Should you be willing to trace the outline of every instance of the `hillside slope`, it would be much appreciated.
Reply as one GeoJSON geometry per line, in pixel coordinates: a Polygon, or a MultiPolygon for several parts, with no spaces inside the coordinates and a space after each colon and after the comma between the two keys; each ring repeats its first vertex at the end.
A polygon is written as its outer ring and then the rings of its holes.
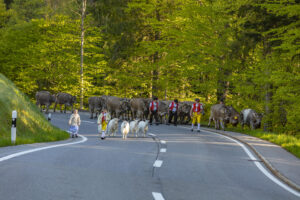
{"type": "Polygon", "coordinates": [[[40,142],[55,141],[65,139],[69,137],[67,133],[53,126],[47,121],[43,115],[33,103],[20,91],[15,87],[13,83],[0,73],[0,146],[6,146],[11,145],[10,139],[11,125],[11,116],[13,110],[17,110],[18,114],[17,123],[17,137],[16,144],[22,144],[40,142]]]}

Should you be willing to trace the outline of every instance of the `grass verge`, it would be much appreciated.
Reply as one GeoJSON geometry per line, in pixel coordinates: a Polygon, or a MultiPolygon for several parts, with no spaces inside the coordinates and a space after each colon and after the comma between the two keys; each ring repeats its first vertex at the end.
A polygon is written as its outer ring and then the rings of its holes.
{"type": "MultiPolygon", "coordinates": [[[[241,126],[235,127],[230,126],[225,129],[228,131],[236,132],[241,133],[259,138],[270,142],[278,145],[285,149],[297,157],[300,158],[300,135],[291,135],[281,134],[269,132],[264,132],[262,129],[252,130],[245,126],[244,130],[241,126]]],[[[208,123],[209,122],[204,121],[200,123],[205,127],[208,123]]]]}
{"type": "Polygon", "coordinates": [[[271,142],[280,146],[288,151],[297,157],[300,158],[300,137],[298,136],[299,137],[292,135],[280,134],[269,132],[264,132],[264,131],[260,129],[256,130],[243,129],[240,127],[235,128],[229,127],[231,128],[227,128],[227,130],[241,133],[256,137],[271,142]]]}
{"type": "Polygon", "coordinates": [[[13,110],[17,110],[18,114],[17,123],[17,134],[16,145],[23,144],[42,142],[49,142],[61,140],[69,138],[69,134],[53,126],[47,121],[43,115],[39,110],[29,99],[29,98],[16,88],[13,83],[6,78],[0,73],[0,147],[12,145],[10,137],[11,127],[11,115],[13,110]]]}

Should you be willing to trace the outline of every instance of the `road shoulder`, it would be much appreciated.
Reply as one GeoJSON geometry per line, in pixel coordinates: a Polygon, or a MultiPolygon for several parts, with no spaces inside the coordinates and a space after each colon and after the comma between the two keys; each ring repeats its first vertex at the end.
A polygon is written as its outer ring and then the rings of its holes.
{"type": "Polygon", "coordinates": [[[241,142],[251,149],[256,155],[274,175],[286,184],[298,191],[300,191],[300,175],[299,171],[300,167],[300,160],[296,157],[284,149],[277,145],[261,139],[251,136],[240,133],[225,131],[218,130],[207,128],[202,129],[213,132],[227,136],[237,140],[241,142]]]}

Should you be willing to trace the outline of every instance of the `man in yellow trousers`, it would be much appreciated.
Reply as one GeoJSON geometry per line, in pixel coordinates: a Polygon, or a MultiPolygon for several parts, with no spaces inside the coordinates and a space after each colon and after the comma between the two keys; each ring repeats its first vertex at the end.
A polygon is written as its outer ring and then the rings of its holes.
{"type": "Polygon", "coordinates": [[[201,101],[197,98],[196,97],[195,102],[192,106],[191,111],[190,109],[190,113],[192,120],[192,126],[191,130],[192,132],[194,128],[194,124],[197,122],[198,125],[197,132],[200,132],[200,128],[201,114],[202,114],[204,110],[203,109],[203,105],[198,101],[201,101]]]}

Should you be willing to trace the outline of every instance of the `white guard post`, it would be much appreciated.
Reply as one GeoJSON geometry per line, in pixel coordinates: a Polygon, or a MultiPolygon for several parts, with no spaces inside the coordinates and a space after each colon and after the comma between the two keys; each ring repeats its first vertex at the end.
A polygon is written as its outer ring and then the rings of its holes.
{"type": "Polygon", "coordinates": [[[48,121],[51,121],[51,113],[49,113],[48,116],[48,121]]]}
{"type": "Polygon", "coordinates": [[[11,135],[11,140],[12,144],[15,144],[16,140],[16,125],[17,115],[17,111],[15,110],[13,111],[12,112],[12,120],[11,135]]]}

